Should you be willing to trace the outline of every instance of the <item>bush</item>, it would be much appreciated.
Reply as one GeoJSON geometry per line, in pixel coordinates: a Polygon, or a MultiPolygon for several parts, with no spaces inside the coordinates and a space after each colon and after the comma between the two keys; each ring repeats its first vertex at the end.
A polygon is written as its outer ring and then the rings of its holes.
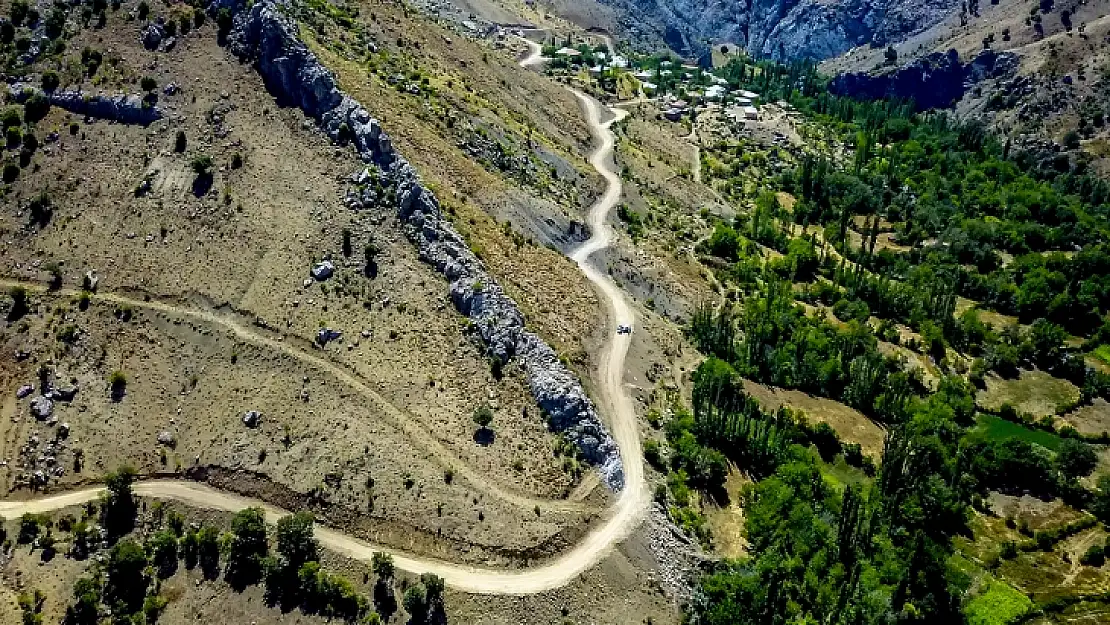
{"type": "Polygon", "coordinates": [[[125,389],[128,381],[125,373],[119,370],[115,370],[109,376],[108,381],[113,392],[117,391],[121,391],[125,389]]]}
{"type": "Polygon", "coordinates": [[[1104,546],[1092,545],[1081,557],[1080,562],[1082,565],[1096,567],[1101,567],[1105,562],[1106,556],[1104,550],[1104,546]]]}
{"type": "Polygon", "coordinates": [[[483,404],[475,410],[472,418],[477,425],[484,430],[491,424],[494,416],[492,409],[487,404],[483,404]]]}
{"type": "Polygon", "coordinates": [[[210,171],[213,165],[212,159],[207,155],[197,155],[191,160],[190,165],[192,169],[197,176],[205,176],[210,174],[210,171]]]}
{"type": "Polygon", "coordinates": [[[2,175],[3,181],[9,184],[15,181],[19,176],[21,172],[21,168],[15,163],[8,163],[4,165],[2,175]]]}
{"type": "Polygon", "coordinates": [[[262,563],[268,552],[267,531],[263,511],[258,508],[248,508],[236,513],[232,520],[232,538],[229,545],[227,560],[226,577],[232,586],[239,589],[258,582],[262,576],[262,563]]]}
{"type": "Polygon", "coordinates": [[[157,83],[155,79],[149,76],[145,76],[141,79],[140,84],[142,90],[149,92],[154,91],[157,87],[157,83]]]}
{"type": "Polygon", "coordinates": [[[60,86],[60,79],[56,71],[51,70],[47,70],[42,73],[41,84],[43,90],[48,92],[53,91],[60,86]]]}
{"type": "Polygon", "coordinates": [[[9,296],[12,300],[12,304],[8,314],[8,319],[11,321],[17,320],[23,316],[28,312],[29,308],[27,292],[25,288],[17,285],[9,288],[9,296]]]}
{"type": "Polygon", "coordinates": [[[149,16],[150,12],[150,7],[146,0],[142,0],[139,4],[137,8],[137,16],[139,20],[145,20],[149,16]]]}

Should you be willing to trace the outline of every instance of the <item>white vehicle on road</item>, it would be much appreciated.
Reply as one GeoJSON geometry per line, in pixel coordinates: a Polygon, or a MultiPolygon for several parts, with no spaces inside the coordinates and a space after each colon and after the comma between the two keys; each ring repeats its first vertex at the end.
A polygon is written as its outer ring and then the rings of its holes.
{"type": "Polygon", "coordinates": [[[620,324],[617,328],[617,334],[630,334],[632,330],[630,326],[624,324],[620,324]]]}

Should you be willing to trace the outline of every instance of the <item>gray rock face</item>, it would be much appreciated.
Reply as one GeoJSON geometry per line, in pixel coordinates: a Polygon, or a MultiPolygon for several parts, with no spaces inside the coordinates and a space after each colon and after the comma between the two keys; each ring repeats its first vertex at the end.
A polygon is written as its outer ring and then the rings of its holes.
{"type": "Polygon", "coordinates": [[[823,59],[838,55],[856,46],[869,43],[880,45],[896,42],[937,23],[961,6],[958,0],[600,0],[617,10],[622,28],[636,39],[662,41],[683,55],[700,56],[707,52],[705,41],[734,43],[746,47],[753,56],[785,60],[799,58],[823,59]]]}
{"type": "Polygon", "coordinates": [[[1017,56],[1009,52],[997,53],[991,50],[983,50],[972,60],[965,64],[960,61],[958,53],[953,49],[945,53],[933,53],[904,66],[875,74],[867,73],[847,73],[836,77],[829,85],[829,90],[835,94],[864,99],[878,99],[886,97],[914,100],[919,109],[941,108],[949,106],[963,97],[966,92],[978,83],[991,78],[1001,78],[1013,75],[1017,69],[1019,61],[1017,56]]]}
{"type": "Polygon", "coordinates": [[[145,103],[139,95],[90,95],[77,90],[55,91],[47,94],[35,88],[17,84],[10,88],[11,95],[18,102],[22,103],[35,93],[44,93],[52,105],[76,114],[115,121],[127,124],[147,125],[162,118],[162,111],[155,105],[145,103]]]}
{"type": "MultiPolygon", "coordinates": [[[[556,354],[541,338],[525,329],[523,315],[442,214],[436,197],[423,187],[414,168],[393,149],[391,141],[376,119],[360,104],[339,90],[334,77],[298,38],[296,23],[284,15],[272,0],[262,0],[235,16],[235,25],[228,39],[231,49],[242,58],[252,60],[277,100],[298,107],[318,121],[323,131],[336,143],[351,142],[364,162],[378,165],[381,181],[395,189],[397,217],[405,224],[407,235],[423,259],[448,278],[451,301],[462,314],[468,317],[487,347],[490,357],[503,363],[515,358],[526,374],[534,397],[548,416],[552,425],[578,444],[585,457],[596,464],[609,487],[615,491],[623,487],[624,477],[619,451],[575,376],[559,360],[556,354]]],[[[358,196],[348,196],[348,202],[359,203],[358,196]]]]}

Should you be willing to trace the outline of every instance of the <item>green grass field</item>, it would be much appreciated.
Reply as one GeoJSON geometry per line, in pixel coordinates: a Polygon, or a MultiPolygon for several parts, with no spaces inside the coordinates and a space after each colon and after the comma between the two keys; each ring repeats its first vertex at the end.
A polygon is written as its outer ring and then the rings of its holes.
{"type": "Polygon", "coordinates": [[[984,580],[983,590],[966,604],[965,611],[969,625],[1006,625],[1013,622],[1027,612],[1033,605],[1032,601],[1023,594],[1006,583],[998,581],[991,576],[984,580]]]}
{"type": "Polygon", "coordinates": [[[1107,364],[1110,364],[1110,345],[1104,344],[1095,348],[1091,353],[1107,364]]]}
{"type": "Polygon", "coordinates": [[[978,423],[972,433],[989,440],[1001,440],[1016,437],[1041,445],[1054,452],[1058,450],[1063,441],[1061,437],[1049,432],[1032,429],[1016,423],[991,415],[981,413],[978,417],[978,423]]]}

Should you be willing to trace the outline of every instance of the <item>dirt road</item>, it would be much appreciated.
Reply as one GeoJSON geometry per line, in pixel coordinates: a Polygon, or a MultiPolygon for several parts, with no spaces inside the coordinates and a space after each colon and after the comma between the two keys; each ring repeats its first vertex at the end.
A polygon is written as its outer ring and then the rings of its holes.
{"type": "MultiPolygon", "coordinates": [[[[598,380],[609,428],[624,460],[625,484],[608,516],[571,549],[539,567],[520,570],[494,570],[449,563],[376,546],[327,527],[317,526],[316,535],[323,547],[352,558],[369,562],[375,552],[391,553],[398,568],[417,574],[428,572],[441,576],[447,584],[462,591],[481,594],[533,594],[561,587],[604,559],[645,518],[650,500],[643,470],[643,459],[635,411],[623,383],[624,363],[632,335],[613,333],[600,361],[598,380]]],[[[602,105],[582,92],[574,91],[584,107],[590,127],[598,143],[589,160],[606,182],[606,191],[591,208],[588,220],[593,236],[570,255],[608,303],[609,327],[614,330],[617,324],[634,325],[635,315],[619,288],[599,269],[588,263],[591,254],[610,246],[615,236],[606,221],[622,195],[622,183],[612,164],[614,138],[608,127],[626,115],[625,111],[609,109],[610,119],[602,121],[602,105]]],[[[237,496],[192,482],[156,479],[135,484],[136,495],[171,499],[202,508],[235,511],[252,506],[262,508],[271,524],[289,512],[256,500],[237,496]]],[[[92,488],[32,500],[0,502],[0,518],[15,519],[26,513],[40,513],[76,505],[96,499],[104,489],[92,488]]],[[[297,357],[307,357],[355,387],[366,386],[351,375],[320,358],[301,352],[297,357]]],[[[235,325],[228,327],[245,338],[260,340],[276,349],[288,350],[290,346],[235,325]]],[[[209,313],[201,315],[207,321],[228,325],[228,320],[209,313]]],[[[535,49],[522,63],[537,64],[538,53],[535,49]]],[[[165,304],[153,307],[174,310],[165,304]]],[[[114,297],[138,304],[134,299],[114,297]]],[[[150,301],[139,304],[151,307],[150,301]]]]}

